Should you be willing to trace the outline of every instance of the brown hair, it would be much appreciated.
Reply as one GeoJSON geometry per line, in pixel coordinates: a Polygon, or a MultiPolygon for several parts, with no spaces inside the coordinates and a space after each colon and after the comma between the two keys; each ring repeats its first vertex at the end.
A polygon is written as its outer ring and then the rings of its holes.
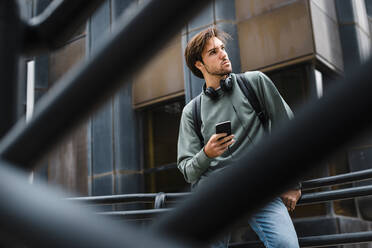
{"type": "Polygon", "coordinates": [[[201,54],[208,40],[213,37],[217,37],[219,39],[224,43],[229,39],[231,39],[231,36],[225,32],[216,28],[217,27],[211,27],[209,28],[204,30],[195,35],[188,43],[184,54],[186,62],[187,65],[194,75],[200,78],[204,78],[202,73],[195,65],[196,62],[199,61],[203,62],[201,54]]]}

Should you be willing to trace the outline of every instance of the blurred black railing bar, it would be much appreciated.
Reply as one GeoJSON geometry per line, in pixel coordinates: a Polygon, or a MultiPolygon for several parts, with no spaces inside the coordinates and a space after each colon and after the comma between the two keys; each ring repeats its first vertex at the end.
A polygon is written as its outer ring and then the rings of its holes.
{"type": "MultiPolygon", "coordinates": [[[[372,242],[372,231],[365,231],[367,232],[344,233],[340,234],[324,235],[303,237],[299,237],[299,242],[301,247],[318,247],[334,245],[348,244],[368,242],[372,242]]],[[[172,209],[153,209],[149,210],[122,211],[102,212],[97,214],[110,217],[117,219],[122,219],[126,221],[139,221],[150,220],[158,217],[168,212],[172,211],[172,209]]],[[[244,247],[250,248],[257,247],[264,247],[261,241],[249,241],[243,242],[229,244],[229,247],[243,248],[244,247]]]]}
{"type": "Polygon", "coordinates": [[[372,195],[372,185],[368,186],[363,186],[343,189],[333,190],[321,192],[303,194],[303,195],[299,201],[299,205],[318,203],[327,201],[338,200],[350,199],[351,198],[359,197],[372,195]]]}
{"type": "MultiPolygon", "coordinates": [[[[372,234],[371,230],[366,232],[344,233],[340,234],[324,235],[318,236],[300,237],[299,240],[300,247],[318,247],[338,245],[345,244],[354,244],[366,242],[372,242],[372,234]]],[[[264,248],[263,244],[259,241],[251,241],[249,242],[234,243],[229,245],[229,248],[249,248],[260,247],[264,248]]]]}
{"type": "MultiPolygon", "coordinates": [[[[323,202],[348,199],[359,197],[368,196],[372,195],[372,186],[361,186],[359,187],[343,189],[333,190],[322,192],[308,193],[304,193],[298,203],[298,205],[313,204],[323,202]]],[[[173,200],[173,202],[179,202],[186,199],[191,196],[191,193],[175,193],[173,198],[169,197],[169,194],[163,193],[165,197],[165,203],[169,202],[173,200]]],[[[106,199],[113,199],[110,201],[103,202],[107,204],[120,203],[128,203],[130,198],[130,197],[126,198],[122,196],[118,196],[117,198],[114,197],[106,199]],[[120,199],[124,199],[124,201],[119,201],[120,199]]],[[[136,202],[149,202],[149,197],[143,195],[143,198],[139,197],[136,200],[136,202]]],[[[95,203],[98,202],[91,197],[85,197],[84,203],[85,202],[95,203]]],[[[151,216],[153,211],[148,210],[142,210],[141,214],[146,215],[147,211],[151,216]]],[[[238,199],[243,199],[247,195],[234,195],[238,199]]],[[[155,201],[155,197],[153,197],[151,202],[155,201]]],[[[127,213],[122,213],[123,216],[127,213]]],[[[169,211],[173,209],[168,208],[169,211]]]]}
{"type": "Polygon", "coordinates": [[[154,224],[153,229],[164,234],[171,235],[182,240],[190,240],[204,244],[210,242],[235,222],[243,215],[251,213],[295,183],[300,177],[304,177],[309,170],[314,169],[314,165],[320,164],[333,152],[347,144],[352,139],[364,133],[370,126],[372,122],[372,117],[370,113],[372,84],[370,84],[372,64],[371,59],[359,69],[355,69],[353,75],[337,83],[323,98],[309,103],[300,110],[294,120],[288,122],[284,127],[274,130],[271,136],[258,144],[240,160],[224,169],[223,173],[216,174],[205,186],[201,188],[181,205],[169,214],[160,219],[154,224]],[[238,195],[246,195],[246,199],[240,199],[238,195]]]}
{"type": "Polygon", "coordinates": [[[0,76],[1,80],[0,87],[0,139],[4,136],[17,121],[18,84],[18,64],[20,53],[22,35],[21,28],[21,20],[19,16],[19,10],[16,1],[0,1],[0,76]]]}
{"type": "Polygon", "coordinates": [[[134,194],[116,195],[100,196],[84,197],[80,197],[66,198],[66,200],[82,203],[89,204],[106,204],[127,203],[153,203],[157,194],[153,193],[155,194],[134,194]]]}
{"type": "Polygon", "coordinates": [[[30,186],[27,179],[28,175],[15,169],[16,166],[0,161],[0,197],[2,200],[0,206],[0,241],[2,247],[14,247],[15,241],[20,242],[22,246],[16,247],[88,247],[92,248],[121,247],[176,247],[183,246],[183,244],[176,244],[169,242],[164,236],[161,240],[150,233],[131,228],[124,224],[120,225],[114,221],[101,217],[78,204],[63,200],[63,196],[58,192],[48,189],[48,185],[44,185],[38,184],[30,186]],[[7,240],[3,237],[12,237],[7,240]]]}
{"type": "Polygon", "coordinates": [[[87,1],[83,0],[76,0],[72,1],[66,0],[53,0],[41,14],[33,18],[28,22],[24,22],[24,37],[22,45],[22,52],[27,55],[50,51],[59,48],[75,34],[81,26],[85,25],[87,20],[104,1],[105,0],[91,0],[87,1]]]}
{"type": "Polygon", "coordinates": [[[367,169],[365,170],[357,171],[333,176],[315,179],[310,180],[302,182],[302,188],[305,189],[310,189],[328,186],[330,186],[348,183],[365,180],[372,179],[372,169],[367,169]]]}
{"type": "MultiPolygon", "coordinates": [[[[305,190],[314,189],[323,187],[343,184],[357,182],[364,180],[372,180],[372,169],[367,169],[361,171],[353,172],[332,176],[302,181],[302,189],[305,190]]],[[[80,197],[67,198],[67,200],[82,202],[89,204],[111,204],[120,203],[153,202],[157,194],[155,193],[145,193],[141,194],[130,194],[116,195],[102,196],[80,197]]],[[[348,190],[350,189],[335,190],[318,193],[303,193],[300,204],[314,203],[322,199],[325,201],[334,200],[339,200],[343,197],[348,198],[350,197],[349,193],[353,192],[351,197],[357,197],[367,195],[369,194],[369,189],[362,186],[363,187],[353,188],[352,192],[348,190]],[[327,195],[337,197],[337,199],[327,197],[327,195]]],[[[181,193],[165,193],[165,201],[178,201],[182,200],[186,197],[191,195],[190,191],[181,193]]]]}
{"type": "Polygon", "coordinates": [[[113,204],[142,203],[150,203],[154,204],[154,208],[160,208],[164,207],[166,203],[172,203],[179,202],[186,197],[192,195],[188,191],[183,193],[154,193],[132,194],[111,195],[105,196],[97,196],[81,197],[77,197],[65,198],[69,201],[82,203],[92,205],[92,204],[97,205],[113,204]]]}
{"type": "Polygon", "coordinates": [[[162,214],[170,212],[173,209],[164,208],[160,208],[162,209],[155,209],[139,210],[119,211],[115,211],[99,212],[96,214],[112,217],[125,219],[123,220],[135,220],[137,221],[147,219],[152,219],[162,214]]]}
{"type": "Polygon", "coordinates": [[[370,242],[372,241],[372,234],[371,230],[366,232],[344,233],[340,234],[326,235],[317,236],[305,237],[300,238],[299,241],[301,247],[317,247],[334,245],[349,244],[357,243],[370,242]]]}
{"type": "MultiPolygon", "coordinates": [[[[321,192],[309,193],[303,193],[300,200],[299,199],[298,205],[312,204],[322,202],[337,200],[341,200],[372,195],[372,186],[362,186],[356,187],[343,189],[333,190],[321,192]]],[[[123,195],[101,196],[89,197],[67,198],[67,200],[89,204],[106,204],[129,203],[154,203],[155,199],[158,194],[131,194],[127,195],[123,195]]],[[[189,197],[191,197],[191,193],[161,193],[165,196],[163,200],[165,203],[170,202],[179,202],[185,200],[189,197]]],[[[244,194],[234,196],[238,199],[243,199],[247,196],[244,194]]]]}
{"type": "Polygon", "coordinates": [[[209,2],[206,0],[153,0],[144,5],[143,9],[139,10],[138,14],[129,20],[122,16],[112,33],[87,63],[81,65],[68,73],[40,100],[35,109],[33,117],[27,125],[21,119],[17,124],[0,142],[0,156],[4,159],[25,168],[32,168],[35,163],[44,156],[70,131],[89,116],[93,111],[112,95],[121,86],[126,83],[125,79],[130,77],[139,69],[177,33],[181,30],[188,20],[202,9],[209,2]]]}

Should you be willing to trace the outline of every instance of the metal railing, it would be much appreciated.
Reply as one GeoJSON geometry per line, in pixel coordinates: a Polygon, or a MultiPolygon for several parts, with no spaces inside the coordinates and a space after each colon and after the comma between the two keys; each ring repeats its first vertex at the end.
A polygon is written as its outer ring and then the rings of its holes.
{"type": "MultiPolygon", "coordinates": [[[[372,195],[372,186],[360,186],[362,187],[349,188],[345,189],[333,190],[323,192],[309,193],[305,193],[301,198],[298,203],[298,205],[312,204],[329,201],[336,200],[342,200],[372,195]]],[[[90,204],[104,204],[127,203],[153,203],[156,198],[155,194],[130,194],[128,195],[99,196],[97,197],[83,197],[75,199],[70,199],[72,200],[90,204]]],[[[168,202],[177,202],[184,199],[186,197],[191,195],[191,193],[173,193],[173,199],[168,202]]],[[[167,199],[172,193],[164,194],[165,198],[163,203],[167,202],[167,199]]],[[[161,208],[159,207],[155,204],[155,208],[161,208]]]]}
{"type": "MultiPolygon", "coordinates": [[[[191,193],[171,193],[153,194],[137,194],[117,195],[107,196],[85,197],[72,198],[69,200],[90,204],[106,204],[129,203],[149,203],[158,202],[154,208],[160,208],[165,205],[166,202],[177,202],[191,196],[191,193]],[[165,197],[161,200],[158,200],[158,197],[165,197]]],[[[298,202],[298,205],[312,204],[317,203],[335,200],[343,200],[352,198],[372,195],[372,186],[362,186],[358,187],[342,189],[311,193],[304,193],[301,198],[298,202]]],[[[238,196],[241,198],[245,194],[238,196]]]]}
{"type": "MultiPolygon", "coordinates": [[[[87,204],[105,204],[150,203],[154,203],[154,209],[137,210],[127,211],[114,211],[98,212],[98,214],[122,219],[127,221],[130,220],[142,221],[156,218],[173,210],[167,207],[167,203],[180,203],[192,194],[188,192],[182,193],[160,193],[114,195],[106,196],[82,197],[66,198],[70,201],[79,202],[87,204]]],[[[310,247],[332,245],[359,243],[372,241],[372,232],[365,232],[347,233],[315,236],[299,237],[299,242],[302,247],[310,247]]],[[[321,202],[326,202],[336,200],[341,200],[364,196],[368,196],[372,195],[372,186],[360,186],[351,188],[312,193],[304,193],[298,203],[298,205],[313,204],[321,202]]],[[[305,190],[347,183],[355,182],[372,178],[371,169],[361,171],[348,173],[335,176],[314,179],[302,182],[303,188],[305,190]]],[[[231,243],[228,247],[263,247],[261,241],[248,241],[250,242],[231,243]]],[[[241,200],[244,196],[238,196],[241,200]]]]}
{"type": "MultiPolygon", "coordinates": [[[[371,242],[372,238],[372,231],[364,232],[347,233],[327,235],[316,236],[300,237],[299,242],[300,247],[319,247],[335,245],[350,244],[363,243],[367,242],[371,242]]],[[[237,247],[242,248],[244,247],[249,248],[260,247],[264,247],[260,242],[256,241],[236,243],[229,245],[229,247],[237,247]]]]}
{"type": "Polygon", "coordinates": [[[319,188],[320,187],[331,186],[349,183],[352,182],[367,180],[372,178],[372,169],[369,169],[365,170],[353,172],[322,178],[309,180],[302,183],[302,187],[305,189],[319,188]]]}
{"type": "Polygon", "coordinates": [[[162,208],[166,202],[178,202],[191,194],[187,192],[183,193],[165,193],[159,192],[161,193],[154,193],[132,194],[115,195],[101,196],[79,197],[67,198],[67,200],[86,204],[106,204],[127,203],[154,203],[154,208],[162,208]]]}
{"type": "MultiPolygon", "coordinates": [[[[0,157],[7,162],[0,162],[0,198],[5,200],[0,203],[1,240],[10,247],[16,239],[24,244],[33,247],[179,247],[183,245],[196,247],[205,245],[219,236],[241,216],[251,213],[287,188],[331,153],[365,131],[372,123],[370,112],[372,86],[370,82],[372,65],[370,60],[361,68],[355,70],[355,74],[341,81],[321,99],[307,104],[293,121],[288,122],[285,127],[277,129],[270,137],[261,142],[244,157],[226,169],[224,175],[218,175],[172,211],[158,218],[148,231],[138,231],[126,225],[120,225],[87,211],[82,212],[80,207],[72,203],[56,198],[55,193],[45,187],[29,186],[26,182],[26,177],[12,167],[29,169],[49,151],[74,127],[88,116],[123,84],[123,76],[131,76],[196,13],[210,1],[196,0],[152,0],[129,21],[121,20],[99,51],[88,61],[65,75],[40,101],[36,107],[34,116],[28,124],[21,120],[10,130],[16,118],[14,113],[17,71],[17,60],[21,54],[28,54],[58,47],[58,39],[71,35],[70,28],[84,21],[102,1],[59,1],[55,0],[54,4],[45,12],[45,16],[30,23],[21,22],[15,1],[0,1],[0,76],[4,83],[0,84],[1,101],[0,150],[0,157]],[[243,194],[249,197],[249,202],[235,197],[243,194]],[[78,4],[93,6],[88,12],[78,4]],[[70,13],[66,23],[63,15],[66,11],[70,13]],[[53,32],[55,40],[49,40],[49,32],[53,32]]],[[[359,237],[359,241],[366,237],[359,237]]]]}
{"type": "MultiPolygon", "coordinates": [[[[127,203],[134,203],[138,202],[143,203],[149,203],[163,201],[163,203],[155,204],[155,208],[160,208],[156,206],[165,206],[166,201],[175,202],[182,200],[186,197],[192,194],[187,192],[181,193],[165,193],[159,192],[161,193],[128,194],[122,195],[96,196],[67,198],[69,200],[89,204],[104,204],[127,203]]],[[[334,200],[341,200],[358,197],[367,196],[372,194],[372,186],[362,186],[350,188],[310,193],[304,193],[298,203],[298,205],[310,204],[334,200]]],[[[355,182],[372,179],[372,169],[369,169],[353,172],[332,176],[303,181],[302,184],[302,190],[306,190],[355,182]]]]}

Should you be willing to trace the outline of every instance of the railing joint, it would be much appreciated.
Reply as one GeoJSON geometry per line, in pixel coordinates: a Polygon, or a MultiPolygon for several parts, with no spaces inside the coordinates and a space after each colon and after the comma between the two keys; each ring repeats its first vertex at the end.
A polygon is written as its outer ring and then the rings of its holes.
{"type": "Polygon", "coordinates": [[[164,192],[161,192],[157,193],[157,194],[155,198],[154,207],[156,209],[164,208],[165,207],[166,195],[164,192]]]}

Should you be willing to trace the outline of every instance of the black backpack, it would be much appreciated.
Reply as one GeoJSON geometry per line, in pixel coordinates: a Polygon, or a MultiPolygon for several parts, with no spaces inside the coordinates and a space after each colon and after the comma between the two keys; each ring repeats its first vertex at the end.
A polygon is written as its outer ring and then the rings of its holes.
{"type": "MultiPolygon", "coordinates": [[[[237,82],[241,90],[252,106],[258,117],[267,132],[268,124],[268,118],[266,114],[262,109],[257,97],[250,83],[243,74],[236,74],[237,82]]],[[[204,139],[201,133],[201,127],[202,123],[201,116],[201,94],[194,98],[193,103],[193,117],[194,129],[199,138],[201,146],[202,148],[204,145],[204,139]]]]}

